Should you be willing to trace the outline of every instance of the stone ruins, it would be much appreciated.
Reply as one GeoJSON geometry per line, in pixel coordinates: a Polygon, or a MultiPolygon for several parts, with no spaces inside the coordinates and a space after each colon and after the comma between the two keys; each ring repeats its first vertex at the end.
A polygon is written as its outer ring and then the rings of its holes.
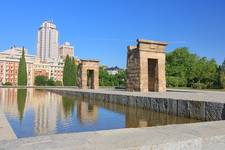
{"type": "Polygon", "coordinates": [[[166,91],[166,87],[165,68],[165,52],[164,50],[167,45],[167,43],[148,40],[138,39],[137,42],[138,42],[137,46],[128,46],[127,61],[127,90],[130,91],[139,91],[144,92],[153,91],[162,92],[166,91]]]}
{"type": "Polygon", "coordinates": [[[79,87],[83,89],[98,89],[99,87],[99,61],[95,60],[81,60],[79,64],[79,72],[78,70],[79,74],[79,79],[80,79],[79,83],[79,87]]]}

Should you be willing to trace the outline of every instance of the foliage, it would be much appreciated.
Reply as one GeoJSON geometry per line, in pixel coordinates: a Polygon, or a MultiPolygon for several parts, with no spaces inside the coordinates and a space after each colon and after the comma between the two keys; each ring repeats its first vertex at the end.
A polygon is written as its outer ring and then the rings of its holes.
{"type": "Polygon", "coordinates": [[[74,58],[70,58],[69,55],[67,55],[65,60],[63,72],[63,85],[66,86],[75,86],[77,83],[77,65],[75,63],[74,58]]]}
{"type": "Polygon", "coordinates": [[[46,81],[46,85],[51,86],[55,86],[55,82],[53,78],[51,78],[46,81]]]}
{"type": "Polygon", "coordinates": [[[2,85],[8,86],[11,86],[13,84],[11,82],[7,82],[2,85]]]}
{"type": "Polygon", "coordinates": [[[57,80],[56,82],[55,80],[55,86],[62,86],[62,81],[57,80]]]}
{"type": "Polygon", "coordinates": [[[99,69],[99,82],[100,86],[125,86],[126,84],[126,74],[125,70],[120,70],[117,74],[113,75],[108,73],[106,69],[102,66],[99,69]]]}
{"type": "Polygon", "coordinates": [[[47,84],[48,78],[46,76],[40,75],[41,76],[36,76],[35,79],[35,85],[38,86],[45,86],[47,84]]]}
{"type": "Polygon", "coordinates": [[[217,69],[217,64],[215,60],[214,59],[210,60],[209,60],[205,57],[201,58],[196,55],[189,52],[188,48],[182,47],[184,48],[178,48],[174,50],[174,51],[167,54],[166,59],[166,66],[167,86],[170,87],[183,87],[204,88],[214,88],[219,85],[217,83],[218,81],[217,77],[218,75],[217,69]]]}
{"type": "Polygon", "coordinates": [[[218,74],[218,83],[219,87],[225,89],[225,59],[223,63],[220,67],[219,65],[218,74]]]}
{"type": "Polygon", "coordinates": [[[24,49],[23,47],[22,54],[22,55],[19,62],[18,73],[18,85],[27,85],[27,70],[26,65],[25,54],[24,49]]]}

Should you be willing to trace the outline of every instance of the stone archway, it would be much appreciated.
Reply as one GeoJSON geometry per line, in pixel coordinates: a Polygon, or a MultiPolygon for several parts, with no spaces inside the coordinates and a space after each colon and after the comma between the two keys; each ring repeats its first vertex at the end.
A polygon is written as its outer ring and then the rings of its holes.
{"type": "Polygon", "coordinates": [[[167,45],[167,43],[160,42],[147,40],[137,40],[138,43],[137,46],[128,46],[127,65],[127,90],[132,91],[140,91],[144,92],[151,91],[156,91],[161,92],[166,91],[166,87],[165,68],[165,52],[164,50],[167,45]]]}
{"type": "Polygon", "coordinates": [[[83,89],[98,89],[99,87],[99,61],[95,60],[81,60],[80,64],[79,65],[79,77],[80,75],[79,87],[83,89]]]}

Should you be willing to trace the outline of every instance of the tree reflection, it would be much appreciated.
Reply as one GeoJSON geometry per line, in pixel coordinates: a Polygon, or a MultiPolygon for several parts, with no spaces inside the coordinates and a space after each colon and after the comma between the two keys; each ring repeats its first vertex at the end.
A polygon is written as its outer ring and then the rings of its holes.
{"type": "Polygon", "coordinates": [[[17,102],[19,115],[19,119],[22,120],[23,118],[25,106],[27,93],[27,89],[17,89],[17,102]]]}
{"type": "Polygon", "coordinates": [[[62,96],[62,100],[64,113],[66,118],[70,117],[74,109],[74,105],[75,101],[72,97],[64,96],[62,96]]]}

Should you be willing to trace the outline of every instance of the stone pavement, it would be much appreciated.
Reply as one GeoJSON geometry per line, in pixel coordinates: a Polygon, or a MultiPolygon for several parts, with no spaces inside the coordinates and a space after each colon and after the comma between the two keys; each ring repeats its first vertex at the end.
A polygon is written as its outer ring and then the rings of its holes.
{"type": "Polygon", "coordinates": [[[15,139],[17,138],[15,134],[7,120],[4,114],[1,109],[0,107],[0,141],[6,140],[10,140],[15,139]]]}
{"type": "Polygon", "coordinates": [[[216,122],[195,123],[191,124],[187,124],[173,125],[153,127],[143,128],[139,128],[121,129],[104,131],[90,132],[78,133],[60,134],[27,138],[9,141],[4,141],[0,142],[0,150],[27,150],[31,149],[40,150],[52,149],[57,150],[66,149],[64,150],[79,149],[83,149],[90,150],[88,149],[104,150],[127,149],[131,150],[144,149],[148,149],[157,150],[162,149],[177,150],[175,149],[208,150],[214,149],[219,150],[223,150],[225,146],[225,121],[214,121],[216,122]]]}

